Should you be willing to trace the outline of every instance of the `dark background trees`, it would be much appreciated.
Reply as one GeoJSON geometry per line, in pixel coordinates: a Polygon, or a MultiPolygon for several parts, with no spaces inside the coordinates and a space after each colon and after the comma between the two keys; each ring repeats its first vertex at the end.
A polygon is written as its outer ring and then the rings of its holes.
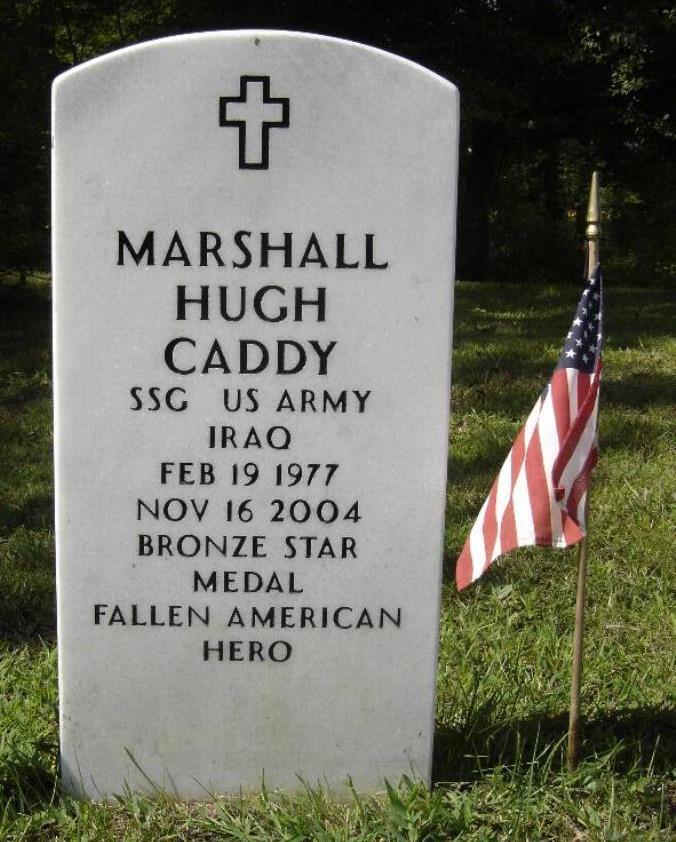
{"type": "Polygon", "coordinates": [[[461,174],[458,229],[458,274],[459,278],[552,281],[577,278],[580,270],[585,198],[591,169],[600,168],[603,183],[605,264],[616,279],[635,284],[666,280],[676,275],[676,139],[673,116],[676,69],[676,6],[637,0],[580,1],[559,0],[484,0],[372,3],[354,0],[327,4],[297,0],[274,2],[199,0],[0,0],[0,269],[29,269],[49,265],[49,91],[51,79],[60,71],[105,52],[144,40],[182,32],[253,27],[305,30],[357,40],[404,55],[455,81],[461,92],[461,174]]]}

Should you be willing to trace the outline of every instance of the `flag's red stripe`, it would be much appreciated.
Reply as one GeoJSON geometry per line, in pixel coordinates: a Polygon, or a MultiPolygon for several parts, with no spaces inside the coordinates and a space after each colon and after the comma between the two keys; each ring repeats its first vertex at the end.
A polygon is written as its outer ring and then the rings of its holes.
{"type": "Polygon", "coordinates": [[[591,376],[585,372],[579,371],[577,377],[577,399],[578,413],[583,406],[587,393],[588,393],[591,376]]]}
{"type": "MultiPolygon", "coordinates": [[[[561,444],[561,448],[553,466],[552,473],[553,484],[555,488],[559,486],[561,476],[577,445],[590,417],[594,411],[600,380],[598,376],[592,384],[582,404],[579,408],[578,413],[565,439],[561,444]]],[[[584,375],[587,379],[590,375],[584,375]]]]}
{"type": "Polygon", "coordinates": [[[554,485],[558,485],[562,474],[575,451],[594,411],[598,393],[599,381],[596,380],[589,391],[562,445],[552,470],[554,485]]]}
{"type": "Polygon", "coordinates": [[[514,487],[525,458],[525,428],[521,428],[515,440],[510,454],[511,472],[511,487],[509,500],[500,525],[501,552],[506,552],[516,547],[518,542],[514,509],[513,495],[514,487]]]}
{"type": "Polygon", "coordinates": [[[500,526],[501,553],[505,553],[515,548],[518,544],[513,499],[511,497],[503,515],[500,526]]]}
{"type": "Polygon", "coordinates": [[[598,450],[594,445],[589,452],[583,465],[581,470],[571,485],[571,491],[566,504],[566,509],[571,518],[577,523],[577,518],[576,514],[581,499],[587,489],[589,477],[597,461],[598,450]]]}
{"type": "Polygon", "coordinates": [[[563,441],[570,425],[570,411],[567,374],[567,369],[563,368],[557,368],[554,373],[551,380],[550,393],[556,424],[559,442],[563,441]]]}
{"type": "Polygon", "coordinates": [[[571,545],[579,542],[584,536],[584,534],[579,527],[569,515],[565,511],[561,510],[561,513],[563,525],[563,534],[567,545],[571,545]]]}
{"type": "Polygon", "coordinates": [[[472,582],[472,572],[473,570],[469,539],[467,539],[456,565],[456,585],[458,590],[462,590],[472,582]]]}
{"type": "Polygon", "coordinates": [[[532,515],[535,538],[537,544],[551,545],[552,537],[550,514],[549,495],[542,455],[539,431],[537,425],[527,448],[526,457],[526,475],[529,499],[532,515]]]}

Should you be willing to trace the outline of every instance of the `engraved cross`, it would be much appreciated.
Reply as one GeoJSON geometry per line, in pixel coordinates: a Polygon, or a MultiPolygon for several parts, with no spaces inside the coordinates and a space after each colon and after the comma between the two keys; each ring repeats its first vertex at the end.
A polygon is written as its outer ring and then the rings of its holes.
{"type": "Polygon", "coordinates": [[[238,97],[220,97],[219,122],[221,127],[237,127],[239,134],[239,169],[269,169],[269,134],[271,128],[289,128],[289,97],[270,97],[270,76],[240,76],[240,92],[238,97]]]}

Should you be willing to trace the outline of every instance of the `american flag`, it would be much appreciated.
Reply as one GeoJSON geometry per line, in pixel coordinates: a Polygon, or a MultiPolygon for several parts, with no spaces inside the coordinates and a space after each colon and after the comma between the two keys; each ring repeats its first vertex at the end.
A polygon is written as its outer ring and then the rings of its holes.
{"type": "Polygon", "coordinates": [[[585,508],[589,476],[597,461],[598,451],[596,431],[601,370],[602,322],[602,276],[598,265],[587,282],[553,376],[528,417],[499,473],[470,533],[456,566],[456,585],[461,590],[480,577],[499,556],[517,547],[531,545],[565,547],[580,541],[585,535],[585,508]]]}

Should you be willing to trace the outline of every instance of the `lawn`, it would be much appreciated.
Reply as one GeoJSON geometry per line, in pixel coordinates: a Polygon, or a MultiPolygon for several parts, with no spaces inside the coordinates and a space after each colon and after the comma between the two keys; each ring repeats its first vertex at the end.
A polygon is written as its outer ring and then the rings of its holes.
{"type": "Polygon", "coordinates": [[[211,805],[180,805],[161,795],[144,799],[129,793],[107,806],[75,802],[60,792],[57,775],[57,714],[51,452],[50,289],[48,277],[32,276],[26,285],[0,280],[0,840],[409,840],[578,839],[582,840],[669,839],[676,828],[676,649],[674,503],[676,489],[675,420],[676,340],[670,335],[675,309],[667,289],[606,289],[606,353],[600,417],[601,460],[593,479],[589,559],[589,590],[583,704],[586,721],[580,768],[573,774],[565,770],[565,747],[575,589],[575,551],[532,549],[515,552],[459,596],[453,585],[454,560],[519,427],[551,373],[581,290],[577,286],[542,287],[508,284],[457,284],[445,566],[433,789],[405,779],[378,796],[358,794],[341,803],[311,785],[303,796],[269,792],[256,797],[221,799],[211,805]]]}

